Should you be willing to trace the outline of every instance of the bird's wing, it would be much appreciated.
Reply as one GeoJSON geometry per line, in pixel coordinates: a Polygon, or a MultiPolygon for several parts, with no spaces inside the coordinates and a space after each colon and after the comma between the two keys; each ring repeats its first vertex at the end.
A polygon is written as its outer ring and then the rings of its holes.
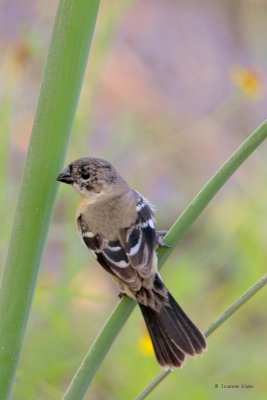
{"type": "Polygon", "coordinates": [[[137,272],[131,265],[128,257],[122,245],[120,240],[107,241],[102,236],[98,234],[94,234],[88,230],[87,224],[80,215],[77,220],[79,229],[82,235],[83,240],[86,245],[92,252],[95,256],[97,260],[104,269],[115,277],[122,281],[134,291],[138,291],[141,287],[141,282],[137,272]]]}
{"type": "Polygon", "coordinates": [[[149,277],[151,271],[154,254],[156,246],[156,236],[154,214],[151,206],[148,201],[137,192],[135,192],[137,200],[136,203],[136,209],[137,217],[135,223],[128,228],[123,228],[120,233],[121,237],[121,242],[126,254],[128,257],[130,264],[138,273],[143,278],[149,277]]]}
{"type": "Polygon", "coordinates": [[[154,215],[151,207],[147,200],[138,193],[134,192],[136,196],[136,213],[137,217],[135,222],[129,227],[121,229],[120,234],[120,238],[116,240],[108,241],[103,238],[98,234],[94,235],[88,231],[88,226],[83,222],[81,215],[78,219],[78,224],[84,241],[87,246],[95,255],[101,266],[120,280],[126,283],[132,290],[136,291],[141,288],[141,278],[146,278],[150,276],[155,248],[156,248],[156,234],[154,224],[154,215]]]}

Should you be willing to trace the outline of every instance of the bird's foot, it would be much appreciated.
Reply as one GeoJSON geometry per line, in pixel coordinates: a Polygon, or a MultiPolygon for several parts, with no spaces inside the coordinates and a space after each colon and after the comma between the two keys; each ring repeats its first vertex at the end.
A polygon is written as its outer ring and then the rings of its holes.
{"type": "Polygon", "coordinates": [[[164,241],[164,238],[168,232],[167,230],[159,230],[161,231],[156,231],[156,239],[157,245],[161,247],[170,248],[171,246],[166,244],[164,241]]]}

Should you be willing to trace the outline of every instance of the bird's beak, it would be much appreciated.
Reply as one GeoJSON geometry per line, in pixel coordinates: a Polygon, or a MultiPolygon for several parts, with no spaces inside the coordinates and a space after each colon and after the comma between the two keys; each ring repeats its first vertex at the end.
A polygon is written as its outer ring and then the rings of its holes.
{"type": "Polygon", "coordinates": [[[57,176],[57,181],[62,182],[68,184],[73,184],[74,182],[74,180],[70,173],[70,170],[68,166],[67,168],[65,168],[61,174],[59,174],[58,178],[57,176]]]}

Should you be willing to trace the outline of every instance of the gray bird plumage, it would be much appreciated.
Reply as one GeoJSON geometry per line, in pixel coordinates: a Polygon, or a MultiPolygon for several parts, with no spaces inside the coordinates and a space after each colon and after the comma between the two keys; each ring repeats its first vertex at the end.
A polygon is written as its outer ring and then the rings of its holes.
{"type": "Polygon", "coordinates": [[[138,192],[130,188],[110,163],[101,159],[88,157],[74,161],[57,177],[59,181],[72,185],[81,194],[81,199],[77,214],[77,223],[80,234],[86,246],[93,252],[101,266],[112,276],[119,285],[122,292],[133,298],[138,302],[147,326],[159,364],[166,368],[173,368],[180,367],[184,361],[186,355],[200,354],[206,347],[206,342],[203,335],[187,316],[174,299],[164,284],[158,272],[156,251],[158,243],[153,209],[147,200],[138,192]]]}

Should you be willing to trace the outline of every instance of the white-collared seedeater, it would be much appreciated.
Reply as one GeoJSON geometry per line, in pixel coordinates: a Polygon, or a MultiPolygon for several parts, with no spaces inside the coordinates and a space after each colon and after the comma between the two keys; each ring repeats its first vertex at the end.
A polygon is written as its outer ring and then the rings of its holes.
{"type": "Polygon", "coordinates": [[[171,369],[180,367],[184,362],[186,355],[194,356],[203,352],[206,348],[206,342],[204,336],[188,317],[177,303],[164,284],[158,271],[156,250],[161,241],[155,229],[155,222],[153,210],[148,201],[139,193],[135,190],[131,189],[110,163],[101,159],[88,157],[73,161],[59,176],[56,180],[71,185],[77,190],[81,197],[77,212],[77,223],[79,232],[85,244],[95,255],[99,263],[115,280],[119,285],[122,293],[134,298],[138,303],[146,323],[153,345],[156,357],[160,365],[165,368],[171,369]]]}

